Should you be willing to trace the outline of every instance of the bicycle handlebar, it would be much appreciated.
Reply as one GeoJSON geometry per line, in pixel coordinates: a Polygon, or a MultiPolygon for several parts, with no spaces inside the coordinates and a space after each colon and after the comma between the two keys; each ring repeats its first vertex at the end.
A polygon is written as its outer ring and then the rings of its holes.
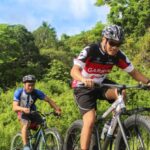
{"type": "Polygon", "coordinates": [[[103,83],[99,85],[95,84],[96,86],[101,87],[110,87],[114,88],[112,87],[119,89],[124,90],[122,89],[127,89],[131,88],[134,89],[132,88],[138,89],[149,90],[150,88],[150,86],[141,84],[135,85],[128,85],[114,84],[107,84],[103,83]]]}
{"type": "Polygon", "coordinates": [[[54,111],[45,113],[41,113],[40,111],[31,111],[30,114],[35,113],[37,113],[44,117],[51,115],[57,116],[61,116],[59,115],[55,112],[54,111]]]}
{"type": "MultiPolygon", "coordinates": [[[[94,87],[96,88],[105,87],[116,88],[121,90],[128,89],[132,89],[130,88],[135,89],[137,89],[150,90],[150,86],[142,84],[133,85],[129,85],[117,84],[111,84],[103,83],[97,84],[99,83],[94,83],[94,87]]],[[[79,87],[87,87],[83,85],[85,84],[80,84],[79,87]]]]}

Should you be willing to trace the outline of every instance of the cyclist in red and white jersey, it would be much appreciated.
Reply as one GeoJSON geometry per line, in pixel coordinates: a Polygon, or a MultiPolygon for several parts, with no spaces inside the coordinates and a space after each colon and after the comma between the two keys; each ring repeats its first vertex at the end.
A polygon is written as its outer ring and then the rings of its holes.
{"type": "MultiPolygon", "coordinates": [[[[112,102],[118,99],[117,89],[113,89],[104,87],[98,88],[94,88],[94,82],[99,84],[104,83],[116,83],[106,78],[107,74],[109,74],[114,66],[116,66],[120,68],[126,72],[136,80],[145,84],[150,84],[150,80],[145,76],[137,70],[135,69],[133,65],[125,54],[119,48],[122,43],[124,37],[123,32],[121,27],[116,25],[111,25],[107,27],[102,31],[102,40],[100,44],[92,44],[84,48],[81,52],[78,57],[74,59],[74,64],[71,70],[71,75],[73,79],[72,86],[74,89],[75,100],[77,104],[82,115],[83,121],[83,127],[81,133],[80,141],[81,145],[81,150],[88,150],[93,126],[95,122],[96,116],[96,99],[105,99],[109,102],[112,102]]],[[[124,94],[125,97],[125,91],[124,94]]]]}

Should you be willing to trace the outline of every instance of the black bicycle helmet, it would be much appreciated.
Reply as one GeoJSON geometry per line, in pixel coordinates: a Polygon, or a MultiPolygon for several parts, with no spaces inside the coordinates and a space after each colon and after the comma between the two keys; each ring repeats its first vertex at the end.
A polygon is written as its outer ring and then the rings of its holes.
{"type": "Polygon", "coordinates": [[[22,81],[23,83],[30,82],[34,82],[32,83],[36,82],[36,79],[34,75],[27,75],[23,77],[22,81]]]}
{"type": "Polygon", "coordinates": [[[124,37],[123,31],[121,27],[117,25],[111,25],[106,27],[105,27],[102,32],[102,36],[106,37],[108,39],[113,40],[120,43],[123,41],[124,37]]]}

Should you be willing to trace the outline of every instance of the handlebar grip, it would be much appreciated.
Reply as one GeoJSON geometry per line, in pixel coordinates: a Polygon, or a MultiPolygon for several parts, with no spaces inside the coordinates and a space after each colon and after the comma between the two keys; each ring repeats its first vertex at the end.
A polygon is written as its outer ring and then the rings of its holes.
{"type": "Polygon", "coordinates": [[[54,116],[60,117],[62,115],[60,114],[59,114],[55,112],[54,111],[54,116]]]}

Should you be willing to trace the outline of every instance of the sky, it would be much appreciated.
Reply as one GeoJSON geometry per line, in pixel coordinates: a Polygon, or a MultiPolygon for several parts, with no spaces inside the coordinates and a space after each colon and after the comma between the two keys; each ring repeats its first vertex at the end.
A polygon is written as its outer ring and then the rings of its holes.
{"type": "Polygon", "coordinates": [[[45,21],[53,27],[54,27],[58,37],[62,34],[64,33],[68,35],[72,35],[77,34],[83,31],[89,30],[95,26],[97,22],[99,22],[106,23],[107,19],[107,15],[109,12],[109,8],[105,6],[101,7],[98,7],[93,4],[97,1],[95,0],[0,0],[0,24],[4,23],[13,25],[16,24],[21,24],[25,26],[31,32],[35,30],[40,26],[41,26],[43,21],[45,21]]]}

